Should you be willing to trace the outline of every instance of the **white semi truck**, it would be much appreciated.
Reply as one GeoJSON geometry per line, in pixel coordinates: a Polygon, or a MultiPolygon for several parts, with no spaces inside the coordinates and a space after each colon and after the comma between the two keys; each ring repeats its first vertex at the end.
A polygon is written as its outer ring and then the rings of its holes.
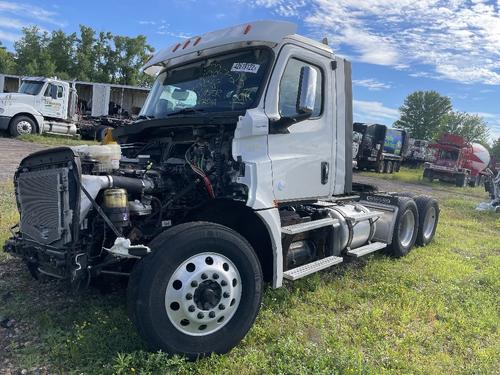
{"type": "Polygon", "coordinates": [[[88,138],[96,136],[96,132],[127,118],[140,110],[149,92],[149,88],[111,84],[105,84],[77,81],[66,81],[55,78],[37,77],[20,77],[0,74],[0,130],[7,131],[13,136],[35,133],[49,133],[63,135],[74,135],[79,133],[88,138]]]}
{"type": "Polygon", "coordinates": [[[4,248],[24,260],[35,277],[48,276],[66,280],[76,289],[103,275],[129,276],[128,309],[132,321],[150,348],[194,359],[210,353],[225,353],[238,344],[253,324],[260,307],[264,281],[276,288],[311,274],[378,251],[394,257],[404,256],[416,245],[427,245],[433,238],[439,218],[439,205],[433,198],[373,192],[365,186],[352,183],[352,117],[351,64],[334,54],[329,46],[296,34],[296,25],[284,22],[259,21],[212,32],[177,43],[152,56],[143,69],[157,78],[141,113],[141,121],[112,131],[118,145],[94,146],[85,153],[68,148],[47,149],[24,158],[14,178],[21,219],[4,248]],[[121,158],[120,163],[108,163],[111,147],[118,152],[111,159],[121,158]]]}

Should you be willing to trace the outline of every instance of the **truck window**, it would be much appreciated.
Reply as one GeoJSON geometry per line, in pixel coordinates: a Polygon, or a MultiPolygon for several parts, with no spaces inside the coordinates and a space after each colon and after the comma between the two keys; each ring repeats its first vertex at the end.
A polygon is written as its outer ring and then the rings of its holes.
{"type": "Polygon", "coordinates": [[[58,85],[57,88],[57,98],[63,98],[63,91],[64,91],[63,87],[58,85]]]}
{"type": "Polygon", "coordinates": [[[264,48],[250,48],[237,52],[217,55],[166,70],[159,75],[150,93],[149,98],[142,111],[142,115],[154,118],[164,118],[174,112],[188,108],[210,112],[239,111],[254,107],[257,103],[262,82],[271,63],[272,57],[270,52],[264,48]]]}
{"type": "Polygon", "coordinates": [[[318,72],[317,85],[314,109],[311,117],[320,117],[322,110],[322,97],[323,75],[322,71],[316,66],[294,58],[291,58],[288,62],[280,82],[279,99],[279,111],[281,116],[288,117],[292,117],[298,114],[296,109],[297,97],[299,88],[300,74],[301,68],[305,66],[310,66],[318,72]]]}
{"type": "Polygon", "coordinates": [[[52,84],[49,83],[47,86],[45,91],[44,94],[45,97],[49,97],[51,96],[51,92],[52,84]]]}
{"type": "Polygon", "coordinates": [[[23,81],[18,91],[20,93],[26,94],[29,95],[38,95],[42,89],[45,82],[41,81],[23,81]]]}

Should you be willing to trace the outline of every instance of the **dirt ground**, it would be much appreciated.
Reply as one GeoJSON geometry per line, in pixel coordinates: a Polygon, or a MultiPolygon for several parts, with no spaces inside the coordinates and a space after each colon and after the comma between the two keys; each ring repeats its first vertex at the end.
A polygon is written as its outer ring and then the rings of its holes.
{"type": "Polygon", "coordinates": [[[6,138],[0,137],[0,182],[2,182],[11,179],[20,162],[23,158],[31,153],[47,148],[47,146],[22,141],[11,138],[6,138]]]}

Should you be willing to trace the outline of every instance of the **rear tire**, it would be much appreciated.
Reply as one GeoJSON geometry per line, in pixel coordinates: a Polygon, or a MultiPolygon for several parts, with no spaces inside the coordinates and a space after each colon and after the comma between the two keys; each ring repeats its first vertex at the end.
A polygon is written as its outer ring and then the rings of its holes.
{"type": "Polygon", "coordinates": [[[31,134],[35,133],[36,129],[36,125],[34,121],[30,117],[24,116],[15,116],[12,120],[9,126],[9,131],[12,137],[16,137],[27,134],[31,134]]]}
{"type": "Polygon", "coordinates": [[[377,172],[380,173],[384,173],[384,162],[382,161],[380,161],[377,166],[377,172]]]}
{"type": "Polygon", "coordinates": [[[398,200],[398,212],[393,233],[392,242],[388,248],[389,254],[394,257],[401,257],[407,255],[414,245],[417,237],[419,219],[418,210],[415,202],[412,198],[400,196],[398,200]]]}
{"type": "Polygon", "coordinates": [[[142,260],[135,267],[129,280],[128,307],[130,317],[136,326],[141,336],[152,350],[161,350],[171,354],[183,355],[192,360],[213,353],[225,354],[241,341],[253,324],[259,310],[262,297],[262,287],[263,277],[259,261],[252,247],[241,235],[230,229],[221,225],[204,222],[194,222],[179,225],[159,235],[150,245],[153,253],[142,260]]]}
{"type": "Polygon", "coordinates": [[[429,182],[433,182],[434,178],[433,171],[429,169],[424,169],[423,177],[428,179],[429,182]]]}
{"type": "Polygon", "coordinates": [[[431,197],[427,196],[418,196],[414,198],[418,211],[419,216],[418,233],[416,241],[416,244],[420,246],[425,246],[433,240],[437,228],[439,217],[439,206],[437,200],[431,197]]]}
{"type": "Polygon", "coordinates": [[[388,171],[387,173],[392,174],[394,171],[394,165],[392,161],[390,161],[387,163],[387,167],[388,171]]]}

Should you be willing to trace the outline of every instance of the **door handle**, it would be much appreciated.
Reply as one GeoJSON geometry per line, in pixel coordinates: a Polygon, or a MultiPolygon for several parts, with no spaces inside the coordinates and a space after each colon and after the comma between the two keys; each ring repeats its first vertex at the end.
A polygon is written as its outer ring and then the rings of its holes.
{"type": "Polygon", "coordinates": [[[322,162],[321,165],[321,182],[324,186],[328,181],[329,173],[329,163],[327,162],[322,162]]]}

